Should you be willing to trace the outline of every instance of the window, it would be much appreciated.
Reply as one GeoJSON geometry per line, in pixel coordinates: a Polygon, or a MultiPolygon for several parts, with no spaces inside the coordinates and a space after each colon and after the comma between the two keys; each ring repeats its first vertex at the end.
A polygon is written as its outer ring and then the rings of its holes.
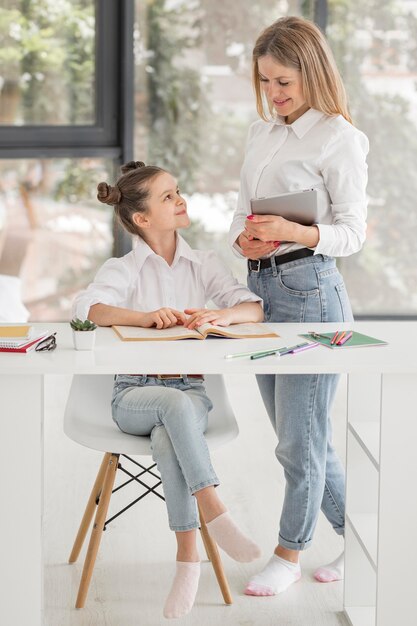
{"type": "Polygon", "coordinates": [[[6,0],[0,9],[0,34],[2,41],[0,52],[0,290],[10,276],[20,283],[22,299],[32,321],[68,319],[73,295],[88,284],[103,261],[111,255],[125,252],[130,246],[130,240],[113,224],[112,209],[98,203],[95,198],[97,183],[103,180],[114,180],[116,166],[132,157],[132,114],[133,4],[128,0],[121,2],[96,2],[92,0],[36,0],[6,0]]]}
{"type": "Polygon", "coordinates": [[[417,194],[417,43],[417,3],[405,0],[389,0],[383,3],[373,0],[366,3],[357,2],[349,3],[335,2],[329,3],[329,19],[327,33],[344,77],[355,124],[367,134],[370,141],[368,194],[369,198],[367,242],[361,253],[341,261],[340,265],[346,280],[355,312],[361,315],[376,317],[417,316],[417,248],[414,235],[417,228],[416,198],[417,194]]]}
{"type": "Polygon", "coordinates": [[[95,2],[91,0],[77,0],[73,2],[37,2],[10,0],[0,8],[0,35],[2,42],[0,57],[1,90],[0,95],[0,125],[92,125],[95,121],[95,78],[96,14],[95,2]]]}
{"type": "Polygon", "coordinates": [[[381,3],[377,0],[346,2],[342,0],[298,2],[263,0],[258,1],[222,2],[207,0],[156,0],[146,3],[136,0],[135,55],[135,94],[136,108],[135,153],[137,158],[165,167],[177,175],[186,194],[193,226],[182,234],[196,247],[216,248],[242,282],[246,280],[245,263],[235,257],[229,249],[226,238],[236,201],[240,170],[248,127],[257,117],[250,76],[252,47],[259,32],[279,16],[297,13],[316,20],[326,31],[345,82],[355,123],[370,138],[368,240],[361,253],[339,260],[356,316],[415,316],[417,312],[417,247],[413,239],[416,230],[417,164],[417,65],[416,61],[417,5],[415,1],[391,0],[381,3]]]}

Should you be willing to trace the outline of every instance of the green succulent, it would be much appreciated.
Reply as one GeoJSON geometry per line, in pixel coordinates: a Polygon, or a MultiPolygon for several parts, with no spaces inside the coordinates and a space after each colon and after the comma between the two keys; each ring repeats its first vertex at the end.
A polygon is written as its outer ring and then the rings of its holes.
{"type": "Polygon", "coordinates": [[[78,331],[92,331],[96,329],[97,325],[91,321],[87,319],[83,321],[77,318],[73,318],[70,322],[70,325],[73,330],[78,331]]]}

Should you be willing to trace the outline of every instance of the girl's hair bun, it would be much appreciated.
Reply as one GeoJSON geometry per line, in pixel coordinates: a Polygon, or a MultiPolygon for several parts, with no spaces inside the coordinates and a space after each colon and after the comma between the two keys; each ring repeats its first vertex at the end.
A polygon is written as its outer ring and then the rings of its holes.
{"type": "Polygon", "coordinates": [[[98,183],[97,192],[97,199],[101,202],[112,206],[117,205],[120,203],[122,196],[121,192],[118,186],[116,184],[114,187],[109,185],[105,182],[98,183]]]}
{"type": "Polygon", "coordinates": [[[122,173],[125,174],[129,172],[140,168],[145,167],[145,163],[141,161],[129,161],[128,163],[124,164],[121,168],[122,173]]]}

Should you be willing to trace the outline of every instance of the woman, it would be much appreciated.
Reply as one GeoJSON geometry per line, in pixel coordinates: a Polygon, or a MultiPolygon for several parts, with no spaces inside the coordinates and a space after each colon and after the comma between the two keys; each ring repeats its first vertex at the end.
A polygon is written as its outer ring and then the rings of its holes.
{"type": "MultiPolygon", "coordinates": [[[[141,162],[131,162],[122,168],[123,174],[114,186],[103,183],[98,184],[98,200],[115,207],[116,215],[129,233],[139,238],[134,250],[123,257],[106,261],[88,288],[77,297],[73,312],[81,319],[88,318],[101,326],[126,325],[163,329],[179,325],[194,328],[208,322],[223,326],[235,323],[263,321],[263,313],[259,298],[237,282],[225,266],[209,251],[192,250],[178,234],[176,229],[189,227],[187,206],[172,175],[158,167],[146,166],[141,162]],[[209,310],[203,307],[210,299],[221,308],[209,310]]],[[[166,618],[177,618],[188,613],[193,606],[200,574],[200,561],[196,544],[196,533],[199,523],[196,500],[203,512],[210,534],[224,551],[237,561],[248,562],[260,556],[259,547],[239,530],[215,490],[219,481],[213,468],[204,435],[212,405],[205,392],[203,376],[199,375],[167,375],[161,378],[150,373],[120,375],[116,377],[112,403],[113,418],[121,431],[134,435],[151,437],[153,457],[161,474],[170,527],[176,534],[178,548],[176,574],[163,611],[166,618]]]]}
{"type": "MultiPolygon", "coordinates": [[[[236,252],[248,259],[248,286],[264,300],[265,321],[273,322],[347,322],[353,319],[343,280],[336,267],[335,257],[347,256],[359,251],[365,239],[366,227],[367,137],[352,125],[346,102],[345,91],[330,50],[320,30],[311,22],[298,17],[285,17],[276,21],[259,36],[253,52],[253,76],[258,112],[261,118],[251,126],[241,176],[239,199],[230,232],[230,243],[236,252]],[[318,190],[319,219],[317,225],[305,226],[271,215],[250,215],[250,199],[310,188],[318,190]],[[265,114],[263,95],[270,110],[265,114]]],[[[320,507],[338,535],[344,534],[344,472],[331,443],[330,411],[338,380],[336,375],[266,375],[258,377],[258,384],[269,416],[278,437],[277,457],[284,469],[286,488],[277,546],[271,559],[263,571],[251,579],[244,592],[250,595],[272,595],[283,591],[301,577],[299,553],[311,544],[320,507]]],[[[315,576],[321,582],[343,578],[343,554],[332,563],[316,571],[315,576]]]]}

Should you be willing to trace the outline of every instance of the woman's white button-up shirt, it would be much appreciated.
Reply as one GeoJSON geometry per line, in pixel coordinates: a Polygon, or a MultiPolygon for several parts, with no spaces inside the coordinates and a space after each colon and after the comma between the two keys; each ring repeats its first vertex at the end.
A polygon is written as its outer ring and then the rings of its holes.
{"type": "MultiPolygon", "coordinates": [[[[332,117],[313,109],[309,110],[289,126],[280,116],[273,122],[257,121],[250,127],[244,163],[242,168],[238,203],[229,234],[230,243],[238,254],[242,252],[235,242],[243,230],[246,215],[251,214],[250,203],[251,198],[269,197],[292,191],[314,188],[318,190],[318,224],[320,239],[314,253],[335,256],[347,256],[361,249],[366,236],[367,199],[366,195],[367,173],[366,157],[369,149],[368,138],[340,115],[332,117]]],[[[286,242],[270,255],[281,254],[301,248],[300,244],[286,242]]]]}
{"type": "Polygon", "coordinates": [[[105,262],[90,285],[75,298],[73,309],[73,315],[81,319],[86,319],[91,306],[98,303],[145,312],[156,310],[163,307],[168,307],[183,311],[186,308],[203,308],[210,299],[219,308],[230,307],[243,302],[262,302],[262,300],[237,281],[229,270],[212,251],[193,250],[181,236],[177,235],[177,249],[171,266],[162,257],[158,255],[140,238],[134,250],[120,258],[112,258],[105,262]]]}

